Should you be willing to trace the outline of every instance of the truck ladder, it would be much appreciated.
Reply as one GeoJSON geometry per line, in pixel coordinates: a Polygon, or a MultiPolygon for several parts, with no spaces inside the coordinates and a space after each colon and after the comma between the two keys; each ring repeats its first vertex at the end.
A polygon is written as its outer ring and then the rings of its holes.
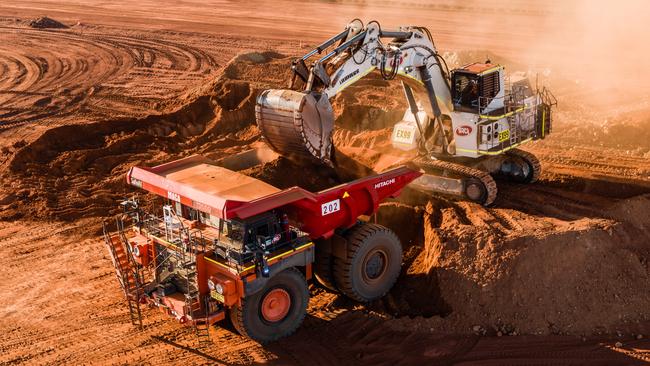
{"type": "MultiPolygon", "coordinates": [[[[198,250],[198,244],[193,235],[187,228],[183,228],[182,231],[184,237],[183,242],[187,244],[182,249],[181,262],[185,270],[186,278],[185,276],[187,292],[185,295],[185,303],[192,321],[192,326],[201,347],[211,344],[209,329],[210,325],[207,318],[208,310],[207,303],[202,302],[198,286],[198,276],[196,258],[198,250]],[[204,316],[200,317],[201,313],[204,316]]],[[[196,231],[197,235],[201,235],[200,231],[196,231]]],[[[203,244],[202,238],[198,241],[203,244]]]]}
{"type": "Polygon", "coordinates": [[[123,222],[118,218],[116,218],[118,233],[113,235],[109,234],[106,223],[103,224],[103,229],[104,239],[116,271],[116,275],[126,297],[131,323],[141,329],[143,328],[142,319],[142,315],[139,301],[142,294],[142,275],[139,271],[134,260],[126,237],[123,230],[123,222]]]}

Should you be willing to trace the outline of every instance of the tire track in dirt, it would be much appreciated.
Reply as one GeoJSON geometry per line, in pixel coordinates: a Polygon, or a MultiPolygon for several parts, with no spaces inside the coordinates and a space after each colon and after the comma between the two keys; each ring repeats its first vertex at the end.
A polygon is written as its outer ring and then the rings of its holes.
{"type": "MultiPolygon", "coordinates": [[[[287,59],[280,59],[274,54],[251,54],[226,65],[232,71],[201,85],[201,91],[186,95],[173,112],[161,114],[153,114],[143,118],[111,118],[98,122],[62,126],[48,129],[37,138],[19,149],[8,161],[8,171],[4,178],[20,186],[20,192],[16,192],[10,206],[33,217],[73,220],[78,218],[103,216],[116,210],[115,202],[127,196],[129,188],[124,184],[124,173],[129,165],[161,161],[188,154],[206,152],[215,159],[234,150],[246,149],[247,145],[258,139],[254,125],[254,105],[257,92],[264,81],[240,80],[248,68],[255,70],[255,59],[268,57],[270,61],[283,66],[287,59]],[[20,208],[19,201],[24,203],[20,208]]],[[[190,57],[177,67],[184,69],[193,62],[190,57]]],[[[275,73],[268,77],[278,77],[275,73]]]]}
{"type": "Polygon", "coordinates": [[[135,35],[104,34],[100,31],[58,30],[37,30],[19,27],[0,26],[0,68],[3,72],[0,78],[0,131],[28,123],[43,125],[55,124],[57,119],[76,112],[101,114],[130,113],[134,105],[151,111],[157,103],[178,95],[192,85],[198,84],[216,70],[218,65],[214,57],[206,52],[178,42],[135,35]]]}

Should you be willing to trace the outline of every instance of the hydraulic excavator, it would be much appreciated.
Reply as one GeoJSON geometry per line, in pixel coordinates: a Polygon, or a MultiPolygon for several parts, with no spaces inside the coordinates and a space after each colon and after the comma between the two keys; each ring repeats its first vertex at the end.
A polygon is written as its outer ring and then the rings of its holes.
{"type": "Polygon", "coordinates": [[[263,90],[257,98],[256,118],[263,137],[272,149],[284,156],[298,162],[315,161],[334,166],[336,162],[332,139],[335,118],[330,99],[371,72],[378,70],[384,79],[400,79],[409,106],[402,120],[394,125],[391,141],[394,148],[418,166],[425,174],[410,184],[420,189],[464,198],[486,205],[493,203],[497,194],[497,186],[492,176],[500,175],[517,182],[530,183],[537,180],[541,171],[540,162],[534,155],[518,148],[522,144],[546,137],[552,130],[551,110],[558,102],[546,87],[533,89],[528,78],[505,77],[504,67],[490,62],[474,63],[449,71],[446,62],[437,51],[430,32],[426,27],[404,26],[395,31],[383,30],[378,22],[373,21],[365,25],[356,18],[341,32],[292,63],[292,75],[288,89],[263,90]]]}

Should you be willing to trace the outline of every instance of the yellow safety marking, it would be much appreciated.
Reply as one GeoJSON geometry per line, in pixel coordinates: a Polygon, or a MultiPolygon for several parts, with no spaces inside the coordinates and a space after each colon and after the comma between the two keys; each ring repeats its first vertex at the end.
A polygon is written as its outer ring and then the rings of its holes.
{"type": "Polygon", "coordinates": [[[510,139],[510,133],[509,129],[507,130],[505,130],[498,133],[498,138],[500,143],[506,141],[510,139]]]}
{"type": "Polygon", "coordinates": [[[532,108],[532,105],[525,105],[525,106],[515,110],[499,116],[492,116],[479,114],[479,117],[484,119],[491,120],[498,120],[503,118],[508,117],[516,113],[518,113],[524,110],[532,108]]]}
{"type": "Polygon", "coordinates": [[[490,73],[495,70],[501,68],[501,66],[497,66],[493,67],[482,72],[476,75],[480,76],[484,75],[488,73],[490,73]]]}
{"type": "Polygon", "coordinates": [[[499,151],[488,151],[474,150],[457,148],[457,151],[472,153],[474,153],[482,155],[498,155],[504,152],[514,148],[522,144],[532,141],[532,138],[529,138],[503,149],[499,151]]]}
{"type": "Polygon", "coordinates": [[[342,197],[343,198],[345,198],[350,197],[350,194],[346,191],[345,191],[342,197]]]}
{"type": "Polygon", "coordinates": [[[276,259],[285,255],[289,253],[297,251],[304,248],[308,246],[314,245],[314,243],[312,242],[310,242],[308,243],[296,248],[283,253],[275,256],[266,260],[270,261],[276,259]]]}
{"type": "MultiPolygon", "coordinates": [[[[267,260],[267,261],[271,261],[283,256],[289,253],[297,251],[314,244],[312,241],[294,249],[289,250],[285,252],[268,259],[267,260]]],[[[233,270],[233,268],[207,257],[203,257],[210,262],[217,264],[227,269],[232,270],[233,270]]],[[[243,268],[241,272],[237,274],[243,273],[251,269],[255,268],[255,265],[243,268]]]]}
{"type": "Polygon", "coordinates": [[[377,67],[373,66],[367,70],[353,78],[341,85],[340,85],[337,93],[341,92],[343,90],[353,83],[357,81],[368,74],[376,69],[376,68],[377,67]]]}
{"type": "Polygon", "coordinates": [[[208,257],[204,257],[204,259],[208,261],[221,266],[229,270],[232,270],[232,268],[224,264],[214,260],[208,257]]]}
{"type": "Polygon", "coordinates": [[[211,290],[210,294],[212,298],[223,303],[225,302],[225,298],[223,294],[219,294],[216,290],[211,290]]]}
{"type": "MultiPolygon", "coordinates": [[[[281,257],[287,254],[298,251],[308,246],[313,245],[314,245],[312,241],[308,243],[294,249],[285,252],[275,256],[267,259],[268,262],[272,261],[281,257]]],[[[244,268],[242,272],[245,272],[255,267],[255,265],[253,265],[246,268],[244,268]]]]}

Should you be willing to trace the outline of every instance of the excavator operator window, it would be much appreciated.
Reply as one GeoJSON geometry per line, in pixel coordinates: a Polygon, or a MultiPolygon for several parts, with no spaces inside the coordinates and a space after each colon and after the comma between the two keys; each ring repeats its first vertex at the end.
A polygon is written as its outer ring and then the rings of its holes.
{"type": "Polygon", "coordinates": [[[481,109],[486,107],[500,91],[499,78],[499,72],[497,71],[485,74],[478,74],[460,71],[452,74],[452,96],[455,109],[462,111],[474,112],[475,113],[481,109]]]}
{"type": "Polygon", "coordinates": [[[453,97],[454,104],[457,109],[468,109],[475,110],[478,108],[479,98],[479,78],[477,75],[461,73],[454,73],[453,78],[452,99],[453,97]]]}

